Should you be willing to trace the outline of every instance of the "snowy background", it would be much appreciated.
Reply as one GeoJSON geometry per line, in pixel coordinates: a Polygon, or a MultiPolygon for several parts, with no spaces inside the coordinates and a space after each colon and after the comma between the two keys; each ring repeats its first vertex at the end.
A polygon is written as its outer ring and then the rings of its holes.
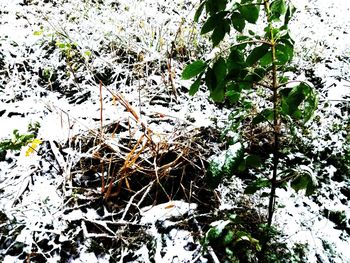
{"type": "MultiPolygon", "coordinates": [[[[190,82],[181,80],[180,75],[189,58],[207,55],[210,49],[207,40],[198,33],[201,26],[191,23],[198,1],[135,1],[77,1],[0,0],[0,139],[11,138],[14,128],[25,134],[29,123],[40,122],[37,138],[44,141],[37,152],[27,158],[25,146],[19,153],[8,151],[0,164],[0,262],[7,262],[84,262],[212,262],[213,256],[201,254],[200,241],[187,229],[182,227],[184,215],[190,218],[201,213],[198,209],[198,204],[177,200],[144,207],[128,222],[121,220],[126,209],[108,209],[100,205],[103,212],[98,212],[89,195],[96,195],[98,189],[89,193],[81,193],[71,180],[74,165],[82,158],[72,147],[71,139],[83,137],[92,130],[98,129],[100,124],[100,95],[99,84],[93,76],[103,77],[105,87],[124,96],[144,122],[155,132],[167,134],[183,129],[185,134],[206,127],[221,126],[230,109],[219,109],[207,100],[207,94],[201,91],[194,98],[187,95],[190,82]],[[176,42],[177,46],[186,48],[184,55],[172,60],[172,76],[178,95],[173,95],[167,63],[172,41],[176,42]],[[67,43],[74,43],[78,48],[68,49],[72,58],[68,60],[61,54],[67,51],[67,43]],[[104,240],[99,243],[98,238],[105,239],[119,249],[103,249],[104,240]],[[136,228],[138,236],[126,236],[136,228]],[[166,116],[167,121],[154,121],[160,116],[166,116]],[[93,232],[94,227],[104,232],[93,232]],[[46,71],[50,78],[43,78],[46,71]],[[58,49],[55,43],[62,43],[58,49]]],[[[319,92],[320,108],[310,129],[311,133],[305,140],[317,153],[329,148],[324,159],[318,193],[310,197],[291,191],[280,190],[278,194],[280,207],[277,211],[274,221],[284,234],[284,242],[291,247],[296,243],[305,245],[307,262],[350,262],[350,241],[349,174],[338,174],[346,171],[327,161],[334,155],[341,156],[348,141],[350,85],[350,1],[292,0],[297,9],[290,28],[296,43],[295,62],[299,79],[311,82],[319,92]],[[341,222],[336,222],[326,211],[339,211],[343,216],[341,222]]],[[[243,192],[244,182],[236,178],[218,187],[217,192],[221,195],[219,209],[229,209],[238,205],[233,201],[243,192]]],[[[107,90],[103,90],[103,125],[126,121],[130,114],[114,102],[107,90]]],[[[255,195],[248,201],[257,206],[259,199],[255,195]]],[[[85,179],[78,174],[80,182],[85,179]]]]}

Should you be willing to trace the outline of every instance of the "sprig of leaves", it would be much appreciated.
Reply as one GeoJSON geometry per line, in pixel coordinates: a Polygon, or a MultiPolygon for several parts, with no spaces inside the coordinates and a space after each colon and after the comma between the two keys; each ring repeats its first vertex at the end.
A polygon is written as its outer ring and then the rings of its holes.
{"type": "Polygon", "coordinates": [[[14,151],[20,151],[24,146],[28,146],[28,148],[26,152],[26,156],[30,156],[42,142],[40,139],[36,138],[40,125],[37,121],[33,124],[29,124],[28,128],[28,132],[32,132],[31,133],[25,134],[20,134],[18,129],[13,130],[13,137],[10,139],[5,139],[1,141],[0,142],[0,153],[1,159],[4,159],[7,150],[14,151]]]}

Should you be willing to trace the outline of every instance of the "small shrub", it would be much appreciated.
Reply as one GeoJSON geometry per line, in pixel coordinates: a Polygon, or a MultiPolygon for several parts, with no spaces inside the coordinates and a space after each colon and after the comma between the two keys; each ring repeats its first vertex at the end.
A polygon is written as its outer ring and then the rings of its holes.
{"type": "Polygon", "coordinates": [[[249,169],[258,168],[264,162],[264,170],[268,170],[271,174],[264,174],[258,170],[255,176],[255,181],[249,184],[246,193],[251,194],[261,189],[270,188],[268,211],[268,225],[271,225],[276,203],[276,188],[285,187],[287,182],[291,182],[291,186],[297,191],[304,189],[309,196],[316,188],[316,184],[313,174],[306,168],[283,167],[285,163],[283,159],[285,156],[283,148],[296,130],[301,127],[311,119],[317,107],[318,102],[315,90],[307,83],[289,79],[287,73],[294,54],[294,42],[289,33],[288,24],[295,10],[294,6],[284,0],[244,0],[238,1],[222,0],[218,1],[208,0],[202,0],[194,18],[197,22],[205,8],[207,15],[201,30],[201,34],[210,34],[210,39],[214,48],[218,49],[213,58],[205,60],[199,59],[186,66],[182,74],[183,79],[195,79],[189,90],[190,95],[195,95],[203,82],[209,91],[210,98],[215,102],[219,103],[226,102],[233,107],[235,112],[230,129],[241,135],[245,147],[244,158],[234,158],[230,162],[230,156],[226,156],[223,166],[219,167],[215,163],[210,166],[208,176],[216,185],[220,174],[232,174],[232,169],[241,172],[249,169]],[[256,24],[263,16],[265,25],[263,34],[259,34],[258,27],[255,31],[245,29],[248,24],[256,24]],[[232,31],[236,31],[235,39],[227,49],[227,44],[221,44],[227,35],[232,36],[232,31]]]}
{"type": "MultiPolygon", "coordinates": [[[[204,9],[206,13],[200,34],[208,34],[214,50],[214,58],[198,59],[185,67],[182,74],[183,79],[195,79],[189,90],[189,95],[194,95],[203,83],[209,92],[209,99],[232,108],[228,129],[222,133],[231,131],[239,135],[243,149],[229,154],[223,154],[218,162],[211,161],[208,171],[208,180],[211,187],[218,185],[222,177],[242,173],[251,177],[244,194],[253,194],[260,190],[267,190],[262,193],[260,197],[268,197],[267,220],[259,231],[263,233],[259,238],[252,238],[253,232],[238,228],[236,224],[226,220],[207,232],[206,241],[213,245],[220,244],[225,248],[223,258],[229,262],[255,262],[259,253],[259,262],[285,262],[278,251],[271,252],[271,246],[277,245],[271,241],[278,234],[273,227],[272,223],[277,201],[276,189],[290,187],[296,191],[305,190],[306,195],[311,195],[317,188],[317,180],[312,168],[307,165],[287,165],[288,154],[294,152],[292,140],[298,132],[303,131],[306,123],[311,120],[318,105],[318,101],[315,89],[307,83],[289,77],[290,65],[294,55],[294,41],[290,35],[288,25],[295,11],[295,7],[289,1],[281,0],[243,0],[239,1],[223,0],[202,0],[196,12],[194,20],[199,21],[204,9]],[[259,27],[249,26],[255,24],[260,19],[264,25],[262,34],[259,27]],[[238,256],[237,251],[244,253],[238,256]]],[[[229,139],[228,142],[234,149],[238,142],[229,139]]]]}

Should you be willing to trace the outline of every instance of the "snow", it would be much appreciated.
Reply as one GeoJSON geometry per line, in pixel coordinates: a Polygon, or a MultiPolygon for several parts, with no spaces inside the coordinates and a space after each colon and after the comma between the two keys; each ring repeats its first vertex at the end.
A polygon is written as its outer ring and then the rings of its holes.
{"type": "MultiPolygon", "coordinates": [[[[77,0],[70,0],[55,7],[51,4],[43,4],[40,0],[38,7],[18,5],[24,1],[10,1],[0,0],[0,9],[10,11],[0,17],[0,44],[5,56],[5,62],[12,70],[4,87],[0,87],[0,110],[7,109],[1,118],[0,139],[10,137],[14,128],[25,134],[29,122],[39,121],[41,125],[38,136],[48,141],[63,143],[68,139],[99,126],[100,109],[98,85],[87,76],[87,82],[81,85],[82,90],[91,92],[90,101],[80,104],[71,104],[69,99],[57,92],[47,92],[46,88],[37,84],[38,76],[18,70],[28,60],[36,71],[41,67],[57,68],[61,64],[58,51],[48,61],[43,58],[45,54],[40,47],[44,39],[49,39],[58,31],[67,31],[73,42],[77,42],[84,51],[100,52],[101,41],[119,40],[138,52],[145,52],[145,61],[163,60],[168,39],[172,39],[182,18],[193,17],[193,3],[186,1],[119,1],[123,15],[108,7],[113,1],[106,1],[97,8],[77,0]],[[43,35],[35,36],[32,32],[40,30],[43,25],[43,35]],[[36,21],[46,15],[50,23],[36,21]],[[7,117],[10,112],[24,114],[20,116],[7,117]],[[75,23],[75,17],[83,16],[87,18],[75,23]],[[67,10],[68,18],[61,14],[58,10],[67,10]],[[141,42],[134,41],[135,35],[142,36],[141,42]],[[178,15],[172,9],[185,10],[178,15]],[[26,47],[35,49],[31,53],[26,51],[26,47]],[[16,99],[19,94],[23,94],[23,100],[16,99]],[[166,12],[159,11],[163,6],[166,12]]],[[[6,157],[7,162],[12,158],[14,163],[0,162],[0,185],[1,193],[0,210],[6,213],[10,220],[15,220],[23,227],[15,241],[26,243],[28,252],[35,245],[34,232],[38,240],[54,239],[54,234],[60,235],[60,242],[70,239],[69,233],[63,234],[69,223],[84,218],[88,220],[98,220],[102,217],[93,209],[65,212],[68,194],[78,189],[67,188],[65,193],[62,186],[67,183],[65,176],[57,173],[51,164],[36,153],[29,157],[25,156],[25,148],[18,155],[9,152],[6,157]],[[46,229],[49,224],[54,230],[46,229]]],[[[341,100],[350,95],[349,75],[350,37],[350,1],[330,0],[292,0],[298,10],[291,26],[291,31],[296,41],[296,63],[302,68],[314,70],[314,75],[323,79],[321,99],[341,100]]],[[[308,262],[318,262],[316,254],[325,262],[350,262],[350,237],[341,230],[334,229],[335,225],[320,213],[325,209],[343,211],[350,218],[349,201],[345,205],[339,200],[345,197],[338,193],[345,183],[332,182],[328,189],[322,189],[317,198],[321,205],[317,204],[304,195],[282,190],[277,191],[278,202],[285,207],[277,209],[275,221],[287,236],[286,241],[291,247],[294,243],[308,244],[308,262]],[[332,256],[324,248],[324,242],[329,243],[334,250],[332,256]],[[328,199],[330,192],[335,195],[335,200],[328,199]]],[[[156,238],[154,262],[184,262],[200,252],[198,247],[194,252],[184,249],[188,243],[198,243],[188,230],[176,229],[176,223],[182,216],[196,214],[197,204],[174,200],[166,203],[140,208],[140,224],[149,226],[148,233],[156,238]],[[156,221],[166,227],[175,227],[166,235],[161,235],[155,225],[156,221]]],[[[184,97],[180,105],[172,104],[168,107],[153,105],[140,109],[142,104],[149,101],[150,93],[154,92],[145,80],[138,85],[145,87],[141,92],[141,106],[138,99],[139,94],[135,86],[131,89],[123,82],[119,90],[134,105],[144,122],[152,120],[151,115],[160,114],[178,124],[186,123],[190,128],[209,127],[214,125],[213,117],[218,118],[220,127],[229,114],[229,110],[218,112],[216,106],[206,101],[207,93],[201,91],[194,97],[184,97]]],[[[219,187],[222,198],[219,210],[225,210],[234,207],[233,201],[242,193],[244,187],[241,180],[233,179],[228,183],[219,187]]],[[[105,124],[124,119],[128,115],[120,105],[116,105],[105,91],[103,108],[105,124]]],[[[116,53],[112,47],[110,52],[104,53],[91,64],[96,68],[112,67],[116,75],[129,72],[118,62],[116,53]]],[[[312,143],[315,150],[322,150],[332,141],[340,153],[344,143],[343,135],[330,134],[330,141],[321,141],[322,136],[311,131],[312,143]]],[[[109,255],[98,256],[87,250],[86,246],[79,246],[79,257],[68,262],[109,262],[109,255]]],[[[164,124],[151,123],[150,128],[158,134],[174,131],[174,125],[164,122],[164,124]]],[[[156,93],[167,93],[166,88],[162,86],[163,76],[152,75],[156,93]]],[[[153,262],[149,257],[149,249],[144,245],[134,253],[144,260],[139,262],[153,262]]],[[[329,127],[342,121],[332,118],[323,118],[322,126],[329,127]]],[[[338,169],[330,164],[324,171],[328,178],[332,178],[338,169]]],[[[178,87],[188,87],[192,82],[176,78],[175,83],[178,87]]],[[[18,257],[7,255],[2,262],[19,262],[18,257]]],[[[180,73],[183,65],[175,61],[173,66],[176,73],[180,73]]],[[[241,145],[237,143],[229,148],[228,152],[235,153],[241,145]]],[[[338,116],[343,116],[339,109],[330,108],[329,112],[338,116]]],[[[73,83],[72,75],[61,87],[61,90],[73,83]]],[[[215,55],[218,49],[205,53],[207,58],[215,55]]],[[[47,262],[57,262],[57,256],[53,255],[47,262]]],[[[218,159],[222,162],[227,152],[223,151],[218,159]]],[[[308,79],[302,72],[298,79],[308,79]]],[[[4,74],[5,70],[0,69],[0,74],[4,74]]],[[[111,84],[110,89],[117,89],[111,84]]],[[[74,230],[79,233],[78,227],[74,230]]]]}
{"type": "Polygon", "coordinates": [[[190,213],[197,208],[197,204],[193,203],[189,204],[184,202],[185,201],[171,201],[166,203],[165,203],[155,206],[147,206],[142,208],[141,211],[141,223],[145,224],[154,223],[159,220],[164,221],[165,219],[174,217],[177,218],[182,216],[186,213],[190,213]]]}
{"type": "Polygon", "coordinates": [[[307,12],[298,11],[295,18],[290,27],[293,38],[296,39],[296,48],[298,56],[298,62],[306,68],[311,66],[315,71],[315,75],[320,77],[325,81],[324,85],[328,93],[327,100],[342,100],[344,95],[350,95],[348,61],[342,61],[343,57],[348,58],[350,53],[350,1],[344,1],[335,0],[325,1],[310,1],[296,0],[292,3],[300,10],[306,9],[307,12]],[[341,76],[346,79],[337,80],[336,76],[341,76]],[[311,12],[316,12],[318,15],[312,15],[311,12]],[[323,63],[316,63],[317,60],[321,60],[323,63]]]}
{"type": "Polygon", "coordinates": [[[308,246],[308,262],[318,262],[316,258],[316,254],[320,255],[325,258],[323,262],[329,262],[327,256],[323,255],[324,251],[323,241],[327,241],[336,252],[337,256],[333,258],[333,262],[350,262],[350,255],[348,252],[350,245],[350,239],[342,240],[342,231],[334,228],[335,224],[331,222],[326,218],[319,215],[319,211],[325,207],[331,209],[350,212],[350,208],[339,203],[336,207],[333,203],[326,199],[320,200],[323,204],[322,208],[312,202],[302,194],[298,194],[287,192],[283,190],[279,190],[277,193],[279,203],[283,204],[283,209],[278,209],[274,220],[282,227],[283,233],[287,235],[286,241],[290,244],[296,243],[305,244],[308,246]]]}

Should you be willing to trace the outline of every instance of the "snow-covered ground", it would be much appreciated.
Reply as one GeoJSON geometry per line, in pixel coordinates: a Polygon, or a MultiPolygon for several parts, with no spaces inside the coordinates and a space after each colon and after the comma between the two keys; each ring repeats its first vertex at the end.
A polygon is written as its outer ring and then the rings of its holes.
{"type": "MultiPolygon", "coordinates": [[[[142,209],[132,222],[118,220],[125,210],[99,213],[90,207],[89,199],[71,184],[71,172],[81,156],[65,146],[66,140],[98,128],[100,124],[100,97],[99,84],[92,76],[97,73],[108,76],[105,87],[122,94],[149,128],[160,134],[174,133],[180,129],[196,130],[201,127],[209,127],[227,118],[228,110],[220,110],[207,101],[206,93],[200,92],[194,97],[188,97],[187,92],[190,82],[181,80],[179,76],[184,65],[184,61],[172,60],[172,72],[178,93],[177,97],[172,93],[166,63],[172,40],[187,47],[191,56],[195,56],[208,47],[198,34],[198,26],[191,23],[197,1],[151,1],[124,0],[116,1],[79,1],[0,0],[0,139],[11,138],[14,128],[25,134],[29,123],[40,122],[37,137],[44,141],[41,151],[26,157],[27,146],[18,153],[8,151],[5,160],[0,162],[0,242],[0,262],[21,262],[32,257],[34,262],[111,262],[210,262],[211,256],[201,256],[199,242],[183,225],[186,221],[184,217],[196,217],[197,204],[178,200],[142,209]],[[112,249],[103,251],[103,242],[96,245],[103,253],[97,254],[92,248],[98,234],[90,232],[92,225],[103,228],[109,242],[118,237],[119,255],[114,255],[112,249]],[[63,52],[70,52],[72,68],[76,66],[75,75],[66,69],[67,60],[61,57],[63,52]],[[125,232],[132,231],[135,226],[140,233],[134,241],[125,236],[125,232]],[[75,55],[76,50],[67,48],[67,43],[76,43],[81,56],[75,55]],[[58,74],[58,78],[42,79],[45,69],[51,74],[58,74]],[[130,257],[129,246],[142,244],[130,257]],[[171,121],[154,122],[155,116],[165,117],[171,121]],[[52,48],[54,41],[64,44],[59,48],[52,48]]],[[[339,124],[350,116],[336,108],[323,108],[325,99],[333,101],[332,105],[350,97],[350,1],[292,0],[298,10],[291,25],[291,31],[296,41],[296,54],[295,63],[300,71],[298,78],[314,82],[320,93],[320,105],[325,112],[319,112],[324,134],[334,124],[339,124]]],[[[282,190],[277,193],[280,206],[276,213],[275,222],[285,235],[285,242],[292,246],[296,243],[306,245],[308,262],[350,262],[350,235],[344,230],[335,229],[336,225],[324,215],[324,211],[342,211],[350,221],[349,197],[342,193],[350,187],[348,181],[339,182],[329,179],[329,185],[323,185],[316,197],[306,197],[300,193],[282,190]]],[[[103,124],[122,122],[132,116],[113,100],[107,90],[103,90],[103,124]]],[[[221,193],[221,208],[234,207],[233,197],[243,191],[241,180],[236,179],[218,188],[221,193]]],[[[334,143],[340,152],[345,142],[340,133],[331,135],[331,141],[323,142],[325,134],[310,136],[315,149],[326,147],[328,143],[334,143]]],[[[337,169],[329,165],[323,175],[331,179],[337,169]]]]}

